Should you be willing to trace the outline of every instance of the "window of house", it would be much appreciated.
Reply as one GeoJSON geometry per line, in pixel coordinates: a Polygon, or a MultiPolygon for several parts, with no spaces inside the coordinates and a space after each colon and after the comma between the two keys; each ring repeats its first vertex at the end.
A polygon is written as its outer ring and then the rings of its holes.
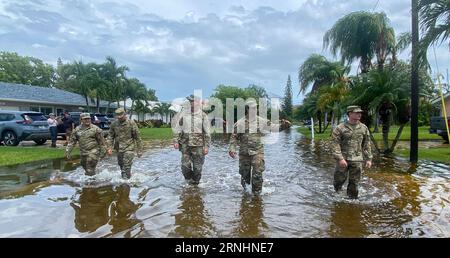
{"type": "Polygon", "coordinates": [[[51,107],[41,107],[41,108],[40,112],[44,114],[45,115],[49,115],[47,114],[53,113],[53,108],[51,107]]]}
{"type": "Polygon", "coordinates": [[[29,109],[29,111],[40,112],[40,111],[39,107],[31,106],[29,109]]]}

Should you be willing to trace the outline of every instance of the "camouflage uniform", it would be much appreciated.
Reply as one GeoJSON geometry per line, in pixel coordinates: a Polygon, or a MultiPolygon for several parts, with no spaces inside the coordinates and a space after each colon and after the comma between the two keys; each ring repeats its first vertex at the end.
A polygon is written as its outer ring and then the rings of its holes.
{"type": "MultiPolygon", "coordinates": [[[[249,133],[250,123],[248,117],[244,117],[236,122],[234,126],[234,130],[230,140],[229,151],[236,152],[236,146],[238,143],[240,147],[239,152],[239,172],[241,176],[241,183],[244,188],[246,184],[252,184],[252,192],[259,192],[262,190],[263,178],[262,174],[265,169],[264,150],[264,146],[262,142],[262,138],[263,134],[261,133],[260,126],[257,127],[257,131],[254,133],[249,133]],[[238,130],[239,126],[243,126],[242,123],[244,123],[245,129],[245,133],[239,133],[238,130]]],[[[267,121],[265,120],[260,120],[263,118],[258,117],[258,121],[267,121]]]]}
{"type": "Polygon", "coordinates": [[[341,168],[337,163],[334,176],[334,187],[336,191],[340,191],[348,176],[349,179],[347,190],[347,195],[352,198],[358,198],[358,184],[360,180],[363,165],[364,161],[371,161],[372,157],[370,142],[370,133],[367,127],[359,121],[355,126],[347,122],[339,125],[335,128],[332,134],[333,144],[332,150],[333,156],[337,162],[344,159],[348,165],[346,168],[341,168]]]}
{"type": "MultiPolygon", "coordinates": [[[[117,152],[118,162],[123,178],[131,178],[131,169],[133,160],[135,155],[135,150],[140,156],[142,153],[142,143],[139,130],[135,122],[127,118],[126,120],[122,122],[117,119],[112,123],[109,132],[108,139],[107,137],[108,148],[115,148],[117,152]]],[[[116,110],[116,114],[118,113],[116,110]]]]}
{"type": "Polygon", "coordinates": [[[205,147],[209,149],[211,141],[209,121],[206,113],[204,113],[200,108],[198,111],[192,112],[189,110],[183,110],[180,114],[180,133],[174,135],[174,143],[179,143],[179,149],[182,153],[181,162],[182,171],[184,178],[194,184],[198,184],[201,178],[202,168],[205,158],[203,151],[205,147]]]}
{"type": "Polygon", "coordinates": [[[100,157],[104,155],[106,146],[104,138],[101,129],[94,125],[85,126],[81,124],[80,126],[76,127],[70,139],[69,143],[66,148],[66,156],[71,153],[72,150],[78,141],[80,148],[81,164],[85,171],[86,175],[92,176],[95,175],[95,170],[100,157]]]}

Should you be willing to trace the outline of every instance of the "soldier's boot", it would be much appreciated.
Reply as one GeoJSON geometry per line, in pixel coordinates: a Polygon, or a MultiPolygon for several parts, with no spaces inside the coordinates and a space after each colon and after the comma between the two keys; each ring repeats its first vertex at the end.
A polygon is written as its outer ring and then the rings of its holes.
{"type": "Polygon", "coordinates": [[[347,188],[347,194],[350,199],[358,199],[358,186],[355,184],[350,184],[350,182],[347,188]]]}
{"type": "Polygon", "coordinates": [[[131,171],[129,170],[125,171],[122,171],[121,174],[122,178],[125,179],[130,179],[131,177],[131,171]]]}
{"type": "Polygon", "coordinates": [[[186,181],[187,179],[188,181],[192,179],[193,177],[193,172],[190,166],[189,167],[185,164],[183,164],[182,167],[182,173],[186,181]]]}
{"type": "Polygon", "coordinates": [[[347,189],[347,195],[352,199],[357,199],[358,197],[358,188],[361,175],[362,167],[362,163],[358,162],[352,162],[354,163],[349,163],[349,177],[347,189]]]}
{"type": "Polygon", "coordinates": [[[343,189],[342,188],[344,184],[347,179],[347,169],[345,168],[340,168],[338,165],[335,170],[334,177],[333,185],[336,192],[338,192],[343,189]]]}
{"type": "Polygon", "coordinates": [[[191,184],[194,185],[198,185],[200,181],[201,177],[201,170],[197,169],[194,169],[193,173],[192,182],[191,184]]]}
{"type": "Polygon", "coordinates": [[[85,171],[85,175],[90,176],[94,176],[95,174],[95,167],[94,169],[90,168],[87,168],[85,171]]]}
{"type": "Polygon", "coordinates": [[[252,178],[252,192],[255,194],[260,194],[262,190],[263,180],[263,179],[261,175],[254,175],[252,178]]]}
{"type": "Polygon", "coordinates": [[[122,172],[122,178],[125,179],[130,179],[131,177],[131,172],[122,172]]]}

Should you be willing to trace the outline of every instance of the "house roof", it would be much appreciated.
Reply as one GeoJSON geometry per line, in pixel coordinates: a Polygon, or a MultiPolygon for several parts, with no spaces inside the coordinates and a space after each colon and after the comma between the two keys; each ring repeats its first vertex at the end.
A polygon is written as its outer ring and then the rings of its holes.
{"type": "MultiPolygon", "coordinates": [[[[435,99],[432,101],[430,102],[433,104],[437,104],[439,103],[440,105],[441,101],[441,96],[439,96],[439,97],[435,99]]],[[[449,92],[445,94],[444,95],[444,99],[446,99],[450,97],[450,92],[449,92]]]]}
{"type": "MultiPolygon", "coordinates": [[[[0,100],[13,101],[32,103],[38,103],[58,105],[81,106],[85,106],[86,104],[85,98],[81,95],[63,90],[54,88],[50,88],[35,86],[2,82],[0,82],[0,100]]],[[[100,107],[107,107],[108,102],[104,101],[100,101],[100,107]]],[[[95,101],[89,99],[89,106],[96,106],[95,101]]],[[[115,107],[115,105],[111,103],[111,107],[115,107]]]]}

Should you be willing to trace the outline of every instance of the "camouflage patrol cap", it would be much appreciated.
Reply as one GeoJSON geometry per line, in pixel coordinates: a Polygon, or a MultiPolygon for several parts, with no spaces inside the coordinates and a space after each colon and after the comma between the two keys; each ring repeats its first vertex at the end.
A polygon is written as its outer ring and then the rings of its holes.
{"type": "Polygon", "coordinates": [[[362,113],[363,111],[360,106],[348,106],[347,109],[347,113],[351,112],[358,113],[362,113]]]}
{"type": "Polygon", "coordinates": [[[80,115],[80,119],[83,119],[90,118],[90,114],[88,113],[81,113],[80,115]]]}
{"type": "Polygon", "coordinates": [[[118,108],[115,110],[115,114],[118,116],[121,116],[125,114],[125,112],[124,108],[118,108]]]}

